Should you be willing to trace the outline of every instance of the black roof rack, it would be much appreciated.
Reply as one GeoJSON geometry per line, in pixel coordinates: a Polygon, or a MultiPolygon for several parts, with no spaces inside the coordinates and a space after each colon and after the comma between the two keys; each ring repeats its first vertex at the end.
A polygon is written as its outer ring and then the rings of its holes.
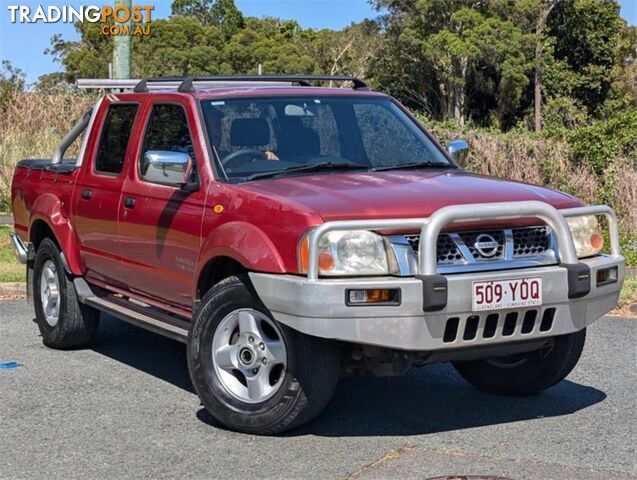
{"type": "Polygon", "coordinates": [[[346,82],[351,81],[355,90],[370,90],[369,86],[362,80],[355,77],[341,75],[337,76],[323,75],[220,75],[218,76],[200,76],[178,77],[153,77],[141,80],[134,88],[134,92],[149,92],[148,83],[155,83],[180,82],[178,91],[189,93],[195,91],[194,82],[285,82],[297,83],[302,86],[310,86],[312,81],[319,81],[323,82],[330,81],[346,82]]]}

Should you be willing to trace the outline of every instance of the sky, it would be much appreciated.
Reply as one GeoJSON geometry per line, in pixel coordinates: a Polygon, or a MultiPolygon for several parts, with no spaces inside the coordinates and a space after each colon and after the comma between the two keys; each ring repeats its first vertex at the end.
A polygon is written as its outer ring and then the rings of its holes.
{"type": "MultiPolygon", "coordinates": [[[[93,5],[112,4],[112,1],[100,0],[0,0],[0,59],[6,59],[26,73],[28,83],[35,82],[40,75],[61,70],[60,66],[54,63],[52,58],[43,51],[50,46],[50,38],[59,32],[66,39],[76,39],[77,35],[72,25],[63,23],[47,24],[23,24],[10,22],[9,5],[26,5],[34,9],[39,5],[93,5]]],[[[352,23],[377,16],[377,12],[372,8],[367,0],[234,0],[238,7],[246,16],[270,16],[297,20],[303,28],[323,28],[340,29],[352,23]]],[[[146,0],[132,2],[141,5],[154,5],[153,18],[167,17],[170,13],[171,0],[146,0]]],[[[622,6],[621,15],[632,25],[637,25],[637,0],[619,0],[622,6]]]]}

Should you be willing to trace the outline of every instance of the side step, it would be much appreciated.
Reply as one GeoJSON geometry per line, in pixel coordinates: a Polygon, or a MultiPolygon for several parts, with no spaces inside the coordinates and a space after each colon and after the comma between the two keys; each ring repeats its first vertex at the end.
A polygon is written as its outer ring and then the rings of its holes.
{"type": "Polygon", "coordinates": [[[113,295],[99,296],[95,295],[83,279],[77,278],[74,281],[78,295],[83,303],[133,325],[187,344],[189,328],[189,322],[169,314],[164,313],[154,308],[141,305],[113,295]]]}

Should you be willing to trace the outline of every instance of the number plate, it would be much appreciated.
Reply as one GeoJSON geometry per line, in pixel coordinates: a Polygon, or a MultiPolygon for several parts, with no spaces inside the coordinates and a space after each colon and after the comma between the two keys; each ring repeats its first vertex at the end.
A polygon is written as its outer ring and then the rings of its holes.
{"type": "Polygon", "coordinates": [[[542,278],[539,277],[497,281],[489,281],[473,282],[472,286],[473,290],[472,295],[472,310],[477,311],[492,310],[533,306],[538,306],[542,304],[542,278]]]}

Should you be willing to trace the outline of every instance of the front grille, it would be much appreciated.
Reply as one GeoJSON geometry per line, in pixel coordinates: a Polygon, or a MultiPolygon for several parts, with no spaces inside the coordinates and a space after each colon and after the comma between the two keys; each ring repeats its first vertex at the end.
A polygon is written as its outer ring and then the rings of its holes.
{"type": "Polygon", "coordinates": [[[514,250],[513,257],[524,257],[540,255],[546,252],[551,247],[551,239],[549,227],[543,226],[541,227],[535,227],[519,229],[513,229],[512,233],[513,235],[514,250]]]}
{"type": "MultiPolygon", "coordinates": [[[[437,240],[437,259],[438,263],[453,263],[464,260],[458,248],[449,234],[440,234],[437,240]]],[[[419,247],[420,234],[414,234],[412,235],[405,235],[406,240],[408,241],[414,251],[417,252],[419,247]]]]}
{"type": "MultiPolygon", "coordinates": [[[[507,229],[495,229],[491,230],[451,233],[443,233],[439,235],[437,242],[437,260],[439,264],[456,264],[471,261],[485,262],[505,259],[507,229]],[[489,242],[493,240],[498,244],[495,250],[482,248],[482,252],[476,247],[476,243],[485,241],[489,242]]],[[[521,259],[543,255],[551,249],[551,230],[545,226],[535,226],[510,229],[508,234],[512,237],[512,257],[521,259]]],[[[420,234],[409,234],[404,236],[414,251],[418,251],[420,234]]]]}
{"type": "Polygon", "coordinates": [[[443,343],[452,343],[458,341],[470,341],[478,339],[488,339],[518,335],[522,337],[535,333],[549,333],[553,326],[556,313],[556,308],[546,308],[539,319],[539,310],[513,311],[505,313],[488,313],[481,316],[477,315],[468,316],[462,321],[461,317],[450,317],[446,321],[443,337],[443,343]]]}

